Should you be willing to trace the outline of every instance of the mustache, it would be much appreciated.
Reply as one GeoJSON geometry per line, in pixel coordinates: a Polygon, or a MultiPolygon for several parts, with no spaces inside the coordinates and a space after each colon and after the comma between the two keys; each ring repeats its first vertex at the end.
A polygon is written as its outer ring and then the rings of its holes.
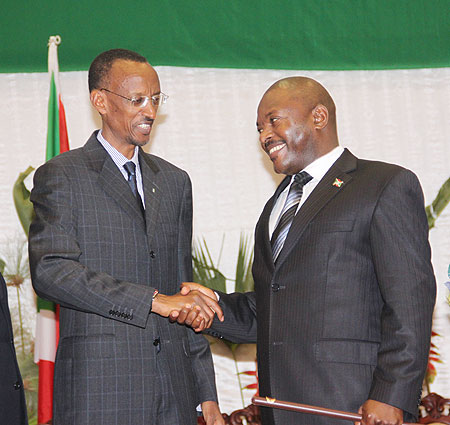
{"type": "Polygon", "coordinates": [[[282,139],[280,140],[269,140],[263,143],[262,145],[265,151],[267,151],[269,150],[271,145],[281,143],[285,143],[286,145],[286,141],[282,139]]]}
{"type": "Polygon", "coordinates": [[[146,117],[145,116],[141,122],[140,121],[141,125],[143,123],[148,123],[152,125],[154,121],[154,119],[146,117]]]}

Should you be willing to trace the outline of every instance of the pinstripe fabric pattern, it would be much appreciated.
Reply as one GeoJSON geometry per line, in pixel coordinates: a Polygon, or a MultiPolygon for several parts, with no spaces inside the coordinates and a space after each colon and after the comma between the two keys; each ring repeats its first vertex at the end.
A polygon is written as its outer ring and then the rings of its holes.
{"type": "Polygon", "coordinates": [[[171,323],[165,318],[150,313],[153,292],[156,287],[161,293],[172,294],[177,293],[181,280],[192,279],[191,250],[192,212],[191,185],[186,173],[160,158],[140,152],[146,207],[146,225],[135,197],[117,167],[93,134],[84,147],[63,154],[46,163],[36,171],[31,198],[37,215],[30,229],[30,263],[33,285],[38,295],[61,304],[60,339],[55,366],[54,425],[102,425],[179,424],[192,425],[196,423],[196,406],[204,400],[216,400],[213,365],[207,341],[186,327],[171,323]]]}
{"type": "Polygon", "coordinates": [[[273,260],[275,262],[283,246],[288,233],[297,210],[298,205],[302,197],[303,191],[303,187],[313,178],[306,172],[304,171],[295,175],[294,181],[291,185],[286,201],[281,213],[279,221],[272,235],[271,241],[273,260]]]}
{"type": "MultiPolygon", "coordinates": [[[[341,410],[355,411],[369,398],[402,408],[406,422],[414,422],[428,356],[432,316],[436,291],[428,237],[428,227],[420,185],[414,173],[395,165],[357,159],[347,149],[317,185],[295,217],[277,262],[273,263],[268,228],[269,217],[276,198],[290,181],[286,178],[266,205],[256,227],[253,273],[256,292],[244,294],[219,294],[225,318],[224,323],[214,322],[213,333],[233,341],[258,340],[258,372],[261,395],[341,410]],[[332,185],[336,178],[344,183],[339,187],[332,185]]],[[[347,425],[347,422],[273,409],[262,408],[263,425],[347,425]]]]}

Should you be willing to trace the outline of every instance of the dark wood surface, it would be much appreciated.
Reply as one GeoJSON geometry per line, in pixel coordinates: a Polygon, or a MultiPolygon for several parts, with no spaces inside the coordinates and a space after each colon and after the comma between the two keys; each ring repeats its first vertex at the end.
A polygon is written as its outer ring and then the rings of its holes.
{"type": "MultiPolygon", "coordinates": [[[[445,398],[435,393],[430,393],[421,400],[421,405],[419,421],[420,424],[442,423],[443,424],[450,425],[450,399],[445,398]]],[[[258,406],[251,404],[244,409],[240,409],[233,412],[229,415],[227,414],[223,414],[226,425],[242,425],[244,417],[247,421],[247,425],[261,425],[258,406]]],[[[201,416],[198,420],[198,425],[207,425],[201,416]]]]}
{"type": "Polygon", "coordinates": [[[421,416],[419,419],[419,423],[424,424],[436,423],[441,423],[445,424],[450,425],[450,399],[445,398],[435,393],[431,393],[421,399],[421,406],[424,406],[421,410],[421,416]]]}

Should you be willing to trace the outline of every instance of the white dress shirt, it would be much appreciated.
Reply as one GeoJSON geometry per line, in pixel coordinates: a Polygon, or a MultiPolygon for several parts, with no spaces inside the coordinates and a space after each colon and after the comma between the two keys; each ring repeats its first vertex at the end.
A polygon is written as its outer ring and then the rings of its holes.
{"type": "Polygon", "coordinates": [[[128,172],[124,169],[124,164],[130,161],[134,163],[136,167],[136,173],[137,189],[141,198],[145,210],[145,203],[144,196],[142,179],[142,175],[139,163],[138,156],[139,149],[136,145],[132,159],[127,158],[110,144],[103,136],[101,130],[98,131],[97,138],[101,145],[103,146],[126,180],[128,181],[128,172]]]}
{"type": "MultiPolygon", "coordinates": [[[[307,172],[312,178],[303,188],[303,194],[298,206],[296,213],[297,213],[308,197],[337,159],[341,156],[344,151],[343,147],[337,145],[337,147],[314,161],[302,170],[307,172]]],[[[287,197],[294,176],[292,176],[291,181],[281,194],[279,196],[275,203],[270,216],[269,223],[269,236],[271,237],[277,225],[287,197]]]]}

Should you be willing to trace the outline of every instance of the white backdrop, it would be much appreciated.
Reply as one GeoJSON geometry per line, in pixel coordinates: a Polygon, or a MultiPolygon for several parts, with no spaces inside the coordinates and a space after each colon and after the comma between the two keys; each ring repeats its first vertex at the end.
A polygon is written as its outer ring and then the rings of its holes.
{"type": "MultiPolygon", "coordinates": [[[[450,144],[448,140],[450,125],[447,115],[450,108],[450,69],[397,70],[391,71],[312,72],[269,70],[242,70],[164,67],[158,67],[163,91],[171,96],[160,111],[148,150],[169,160],[188,171],[193,181],[194,195],[194,229],[196,239],[205,237],[215,260],[219,255],[220,247],[224,241],[219,267],[227,277],[233,278],[240,232],[252,235],[254,226],[265,202],[273,192],[280,177],[272,173],[272,166],[259,147],[255,125],[257,104],[266,88],[277,79],[290,75],[306,75],[317,79],[328,88],[337,105],[338,125],[341,144],[360,157],[397,163],[415,171],[422,184],[427,204],[431,203],[441,185],[450,175],[450,144]]],[[[2,207],[0,226],[0,252],[7,250],[11,240],[22,233],[12,202],[11,188],[19,173],[30,165],[39,166],[45,157],[47,110],[49,83],[46,73],[0,74],[0,200],[2,207]]],[[[447,270],[450,260],[450,206],[438,220],[430,235],[436,277],[438,284],[438,299],[435,312],[434,330],[442,336],[435,339],[444,362],[438,366],[438,376],[431,389],[450,397],[450,308],[446,303],[447,289],[442,285],[447,279],[447,270]]],[[[89,103],[86,72],[69,72],[60,74],[71,148],[81,147],[100,122],[89,103]]],[[[227,348],[218,342],[213,347],[220,401],[223,411],[230,412],[241,405],[234,364],[227,348]]],[[[239,371],[254,369],[255,350],[251,345],[238,348],[239,371]]],[[[244,390],[247,404],[254,391],[244,390]]],[[[253,382],[252,378],[244,377],[245,384],[253,382]]],[[[30,313],[30,329],[35,315],[30,313]]],[[[10,293],[10,300],[14,303],[14,293],[10,293]]]]}

